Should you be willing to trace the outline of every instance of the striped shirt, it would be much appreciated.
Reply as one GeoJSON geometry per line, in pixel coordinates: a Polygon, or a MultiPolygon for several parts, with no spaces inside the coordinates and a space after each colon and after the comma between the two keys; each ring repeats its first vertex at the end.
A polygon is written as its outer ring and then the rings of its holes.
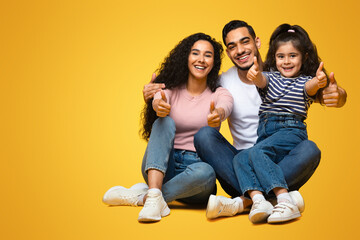
{"type": "Polygon", "coordinates": [[[314,77],[309,76],[301,75],[295,78],[286,78],[281,75],[277,70],[276,72],[262,72],[267,80],[267,86],[263,89],[258,89],[262,102],[261,107],[260,105],[259,115],[263,113],[280,113],[302,115],[305,119],[307,116],[307,112],[310,105],[314,99],[309,96],[306,92],[305,87],[306,82],[314,77]]]}

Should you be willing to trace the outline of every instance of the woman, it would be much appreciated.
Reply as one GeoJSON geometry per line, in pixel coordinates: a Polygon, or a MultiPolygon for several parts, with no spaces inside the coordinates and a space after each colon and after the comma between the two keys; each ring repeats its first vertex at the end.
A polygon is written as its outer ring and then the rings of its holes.
{"type": "Polygon", "coordinates": [[[209,126],[219,128],[221,121],[225,120],[232,110],[233,100],[231,94],[226,90],[218,86],[218,74],[221,66],[222,46],[208,35],[202,33],[198,33],[190,36],[181,41],[170,53],[161,66],[155,82],[165,84],[166,89],[155,94],[153,101],[148,101],[143,112],[143,128],[142,135],[144,139],[149,140],[143,161],[142,168],[143,176],[148,185],[140,183],[133,186],[129,189],[118,186],[111,188],[105,194],[103,200],[107,205],[144,205],[138,217],[139,222],[158,221],[163,217],[168,215],[170,211],[166,203],[174,200],[178,200],[188,203],[206,203],[211,193],[215,192],[215,184],[216,176],[211,166],[205,163],[197,156],[193,142],[194,135],[202,126],[209,126]]]}

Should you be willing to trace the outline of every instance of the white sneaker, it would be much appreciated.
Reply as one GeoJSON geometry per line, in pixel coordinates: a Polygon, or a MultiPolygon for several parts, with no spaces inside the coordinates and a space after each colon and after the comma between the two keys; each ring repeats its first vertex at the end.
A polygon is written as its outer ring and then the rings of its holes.
{"type": "Polygon", "coordinates": [[[265,222],[268,217],[272,212],[273,208],[273,205],[269,202],[265,200],[259,200],[261,201],[257,201],[253,202],[253,204],[249,214],[249,219],[252,223],[256,223],[265,222]]]}
{"type": "Polygon", "coordinates": [[[147,184],[143,183],[137,183],[130,188],[128,189],[121,186],[116,186],[111,188],[105,193],[103,197],[103,201],[104,203],[109,205],[124,206],[138,206],[138,202],[139,198],[141,195],[145,195],[148,189],[148,188],[147,184]]]}
{"type": "MultiPolygon", "coordinates": [[[[296,191],[293,191],[289,192],[290,198],[291,196],[292,201],[298,208],[301,214],[302,212],[303,214],[305,207],[305,205],[304,200],[299,192],[295,190],[296,191]]],[[[272,197],[268,199],[267,200],[274,206],[278,205],[277,204],[277,199],[276,197],[272,197]]]]}
{"type": "Polygon", "coordinates": [[[289,193],[293,202],[298,208],[299,212],[302,213],[304,212],[305,206],[304,200],[300,193],[297,191],[293,191],[289,192],[289,193]]]}
{"type": "Polygon", "coordinates": [[[158,191],[148,191],[146,200],[143,209],[140,211],[138,219],[139,222],[149,222],[160,221],[162,217],[164,217],[170,214],[170,210],[165,201],[160,190],[158,191]]]}
{"type": "Polygon", "coordinates": [[[300,212],[297,206],[291,203],[287,202],[279,202],[274,208],[271,215],[267,218],[268,223],[275,223],[289,221],[293,219],[297,218],[301,216],[300,212]]]}
{"type": "Polygon", "coordinates": [[[243,206],[241,206],[240,202],[233,199],[222,196],[220,196],[210,195],[207,206],[206,212],[206,216],[208,219],[212,219],[223,216],[233,216],[243,211],[243,206]]]}

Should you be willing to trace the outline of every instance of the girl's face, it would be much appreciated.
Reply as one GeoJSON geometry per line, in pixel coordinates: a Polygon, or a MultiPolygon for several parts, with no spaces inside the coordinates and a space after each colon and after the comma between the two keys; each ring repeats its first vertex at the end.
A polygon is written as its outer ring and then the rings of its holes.
{"type": "Polygon", "coordinates": [[[207,76],[210,72],[213,67],[214,63],[214,51],[213,47],[211,43],[205,40],[197,40],[192,47],[188,58],[189,78],[196,79],[207,79],[207,76]]]}
{"type": "Polygon", "coordinates": [[[299,75],[301,69],[302,63],[302,56],[301,52],[296,49],[293,45],[291,41],[281,43],[277,50],[275,54],[276,63],[276,67],[281,74],[285,77],[289,78],[296,77],[299,75]]]}

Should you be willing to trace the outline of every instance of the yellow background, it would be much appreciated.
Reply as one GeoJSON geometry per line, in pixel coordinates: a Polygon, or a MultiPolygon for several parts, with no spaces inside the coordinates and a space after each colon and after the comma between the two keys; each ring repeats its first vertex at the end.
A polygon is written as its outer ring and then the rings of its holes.
{"type": "MultiPolygon", "coordinates": [[[[359,2],[355,0],[249,1],[238,0],[218,1],[171,0],[135,1],[5,1],[0,2],[0,134],[0,239],[218,239],[222,238],[233,239],[354,239],[359,238],[360,195],[358,189],[360,184],[359,141],[359,61],[359,2]],[[301,220],[281,225],[252,225],[246,215],[212,221],[206,219],[204,209],[192,209],[181,206],[173,207],[170,215],[157,224],[139,224],[136,219],[141,208],[127,207],[106,207],[101,201],[102,196],[109,187],[116,185],[130,186],[141,181],[140,166],[146,143],[138,136],[140,112],[143,106],[142,89],[160,63],[178,41],[195,32],[206,32],[221,42],[221,31],[224,24],[233,19],[242,19],[251,24],[262,41],[261,53],[265,57],[269,36],[278,25],[286,22],[303,26],[315,43],[328,71],[334,71],[339,84],[348,91],[348,102],[342,109],[331,109],[314,104],[310,110],[308,125],[309,138],[315,141],[322,151],[321,163],[311,180],[300,190],[306,202],[306,209],[301,220]]],[[[225,56],[222,70],[227,70],[232,64],[225,56]]],[[[222,132],[230,139],[227,124],[223,124],[222,132]]],[[[226,194],[220,189],[219,194],[226,194]]]]}

